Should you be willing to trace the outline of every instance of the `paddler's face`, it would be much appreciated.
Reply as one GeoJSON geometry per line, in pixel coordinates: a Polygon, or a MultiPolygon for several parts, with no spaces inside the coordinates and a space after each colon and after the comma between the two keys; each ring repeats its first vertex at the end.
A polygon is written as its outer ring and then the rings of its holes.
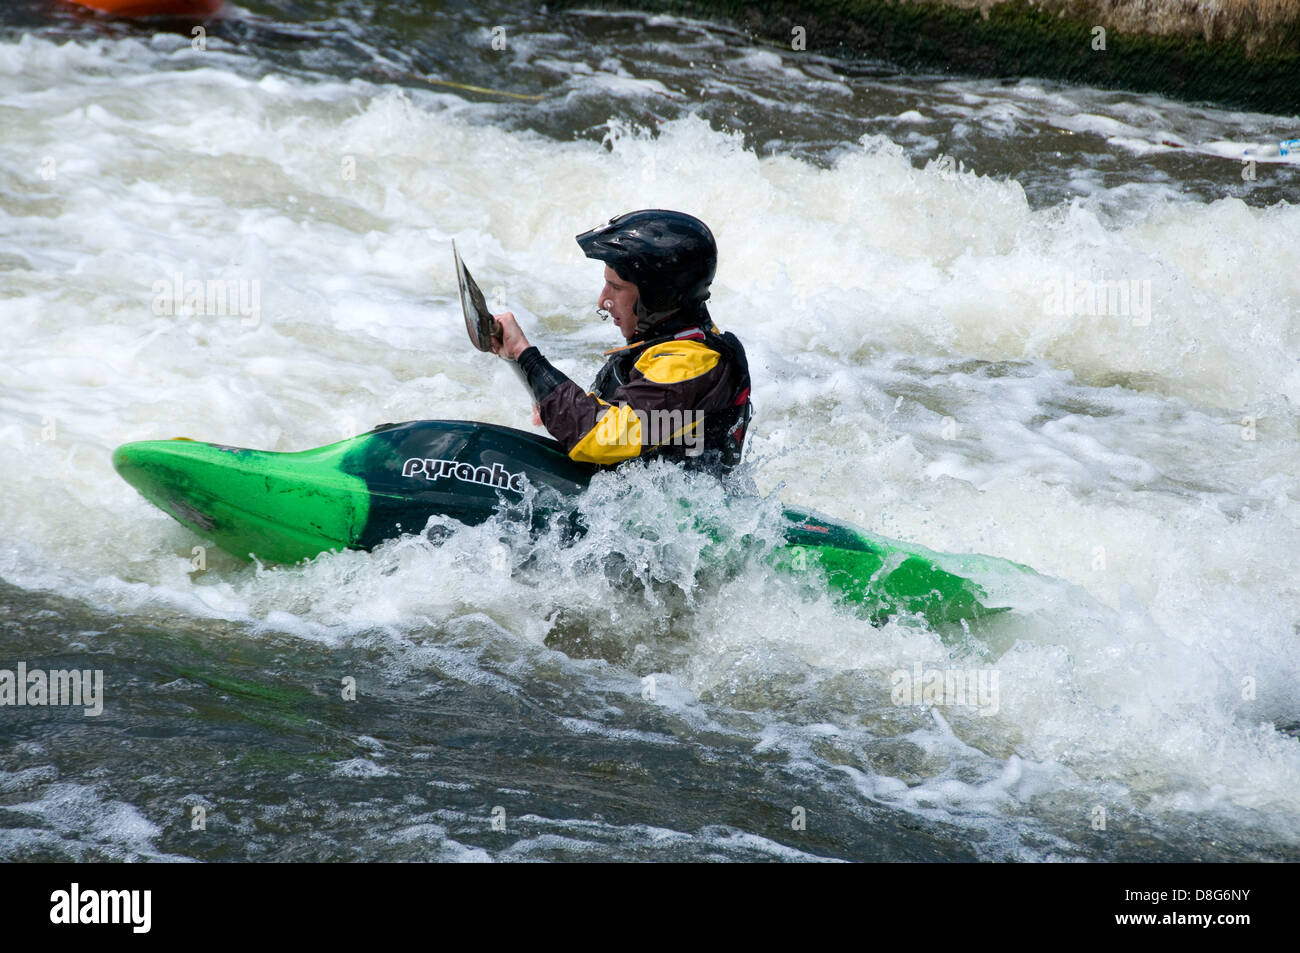
{"type": "Polygon", "coordinates": [[[620,278],[613,268],[606,265],[604,271],[605,282],[598,299],[598,308],[609,312],[625,339],[630,339],[634,336],[637,322],[634,309],[639,293],[636,285],[620,278]]]}

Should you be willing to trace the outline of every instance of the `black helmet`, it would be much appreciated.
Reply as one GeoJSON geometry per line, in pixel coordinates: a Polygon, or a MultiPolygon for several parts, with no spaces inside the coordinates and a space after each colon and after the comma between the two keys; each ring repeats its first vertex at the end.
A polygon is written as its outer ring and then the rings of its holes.
{"type": "Polygon", "coordinates": [[[635,310],[639,331],[643,331],[679,310],[695,308],[709,298],[709,287],[715,275],[717,254],[713,235],[705,224],[695,217],[676,211],[648,209],[624,214],[611,219],[609,223],[576,236],[576,240],[586,256],[609,264],[620,277],[637,285],[639,294],[635,310]]]}

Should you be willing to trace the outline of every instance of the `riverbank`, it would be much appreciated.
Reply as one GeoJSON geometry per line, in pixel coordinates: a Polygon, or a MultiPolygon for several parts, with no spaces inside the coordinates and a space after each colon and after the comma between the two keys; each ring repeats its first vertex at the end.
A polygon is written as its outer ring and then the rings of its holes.
{"type": "Polygon", "coordinates": [[[1300,0],[980,0],[809,0],[758,4],[748,0],[643,0],[609,3],[596,1],[595,6],[667,11],[728,19],[763,40],[815,52],[877,58],[911,69],[939,69],[982,76],[1037,77],[1201,100],[1278,114],[1300,113],[1300,0]]]}

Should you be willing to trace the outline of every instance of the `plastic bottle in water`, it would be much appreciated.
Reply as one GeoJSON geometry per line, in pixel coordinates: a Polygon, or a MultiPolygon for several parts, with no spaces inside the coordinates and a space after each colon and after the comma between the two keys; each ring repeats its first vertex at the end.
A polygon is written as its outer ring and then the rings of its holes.
{"type": "Polygon", "coordinates": [[[1296,156],[1300,157],[1300,138],[1294,138],[1249,149],[1248,154],[1255,157],[1273,157],[1278,156],[1283,157],[1296,156]]]}

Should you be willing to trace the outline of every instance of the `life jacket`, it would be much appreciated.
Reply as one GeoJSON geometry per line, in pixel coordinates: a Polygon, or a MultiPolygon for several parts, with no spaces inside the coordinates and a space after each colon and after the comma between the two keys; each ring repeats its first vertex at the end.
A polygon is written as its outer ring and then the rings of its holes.
{"type": "Polygon", "coordinates": [[[738,338],[731,332],[720,332],[710,322],[638,342],[616,351],[598,373],[591,390],[600,399],[612,403],[615,393],[628,381],[630,373],[643,352],[652,346],[674,340],[696,340],[724,355],[729,370],[732,399],[726,410],[705,412],[703,450],[696,456],[687,456],[683,446],[665,445],[654,449],[659,456],[680,460],[692,469],[706,469],[726,473],[740,463],[748,425],[752,417],[751,384],[746,355],[738,338]]]}

